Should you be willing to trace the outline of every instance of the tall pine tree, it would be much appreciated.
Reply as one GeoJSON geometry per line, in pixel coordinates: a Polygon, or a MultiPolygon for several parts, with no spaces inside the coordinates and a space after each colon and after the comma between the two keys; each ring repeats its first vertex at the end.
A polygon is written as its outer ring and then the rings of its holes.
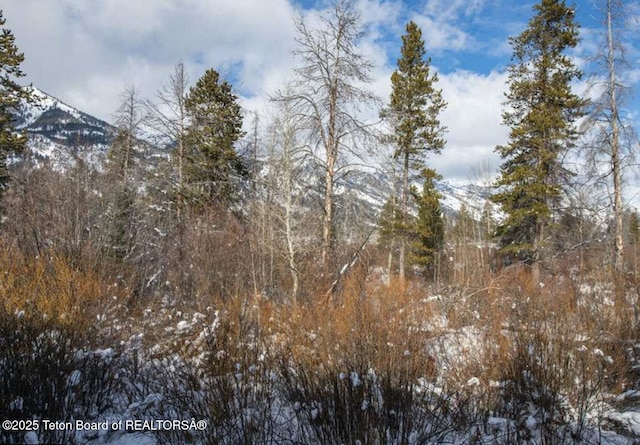
{"type": "Polygon", "coordinates": [[[235,143],[242,135],[242,114],[238,99],[229,83],[221,80],[217,71],[209,68],[190,90],[185,103],[186,109],[191,119],[191,124],[187,135],[190,157],[186,170],[187,180],[195,190],[201,190],[207,198],[218,203],[228,203],[234,199],[234,189],[233,178],[239,176],[247,176],[247,170],[234,148],[235,143]]]}
{"type": "MultiPolygon", "coordinates": [[[[411,173],[423,169],[426,156],[429,152],[439,153],[446,143],[443,137],[446,129],[439,121],[438,115],[446,106],[441,90],[437,90],[438,75],[430,70],[431,58],[425,58],[426,52],[421,30],[412,20],[406,27],[406,33],[402,38],[401,56],[398,60],[396,69],[391,77],[392,89],[389,106],[382,111],[382,115],[391,125],[393,129],[391,139],[395,146],[394,158],[400,161],[402,170],[402,189],[400,202],[401,216],[401,225],[405,232],[407,227],[411,173]]],[[[406,239],[400,234],[399,273],[402,278],[405,274],[405,261],[406,239]]]]}
{"type": "Polygon", "coordinates": [[[534,7],[535,14],[522,34],[510,40],[513,50],[512,63],[509,68],[509,90],[506,103],[508,110],[503,113],[503,122],[511,128],[507,145],[496,147],[503,160],[496,185],[498,189],[492,197],[493,201],[501,205],[507,217],[497,230],[502,246],[503,252],[527,263],[533,263],[540,260],[555,209],[561,200],[563,185],[570,173],[561,164],[562,155],[575,142],[576,134],[574,122],[580,115],[585,102],[571,91],[571,81],[581,78],[581,72],[574,65],[566,53],[578,44],[578,26],[574,20],[574,11],[562,0],[543,0],[534,7]]]}
{"type": "Polygon", "coordinates": [[[10,178],[7,162],[10,155],[14,153],[21,153],[26,147],[27,138],[26,134],[16,132],[13,123],[12,113],[19,109],[21,100],[31,100],[30,89],[21,87],[15,80],[25,75],[19,67],[24,60],[24,54],[19,52],[15,44],[15,38],[10,30],[2,27],[6,22],[0,9],[0,11],[0,61],[0,195],[7,185],[10,178]]]}

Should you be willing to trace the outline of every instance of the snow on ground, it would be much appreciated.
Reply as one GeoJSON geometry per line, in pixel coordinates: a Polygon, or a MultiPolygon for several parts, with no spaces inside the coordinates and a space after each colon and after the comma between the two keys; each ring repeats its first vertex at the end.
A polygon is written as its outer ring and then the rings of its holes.
{"type": "Polygon", "coordinates": [[[605,419],[615,424],[624,431],[640,437],[640,406],[635,406],[633,407],[627,408],[622,412],[613,410],[605,414],[605,419]]]}

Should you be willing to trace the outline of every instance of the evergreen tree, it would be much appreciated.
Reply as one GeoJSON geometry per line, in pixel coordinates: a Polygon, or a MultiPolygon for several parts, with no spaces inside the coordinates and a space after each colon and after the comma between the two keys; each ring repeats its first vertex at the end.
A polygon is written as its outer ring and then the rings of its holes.
{"type": "MultiPolygon", "coordinates": [[[[438,118],[439,113],[447,106],[442,97],[442,92],[435,87],[438,81],[437,73],[430,73],[431,58],[425,59],[425,46],[420,28],[412,21],[406,25],[406,33],[402,38],[401,56],[397,63],[397,68],[391,76],[392,90],[389,106],[381,112],[382,116],[389,121],[393,128],[391,139],[395,146],[394,158],[402,163],[402,181],[401,206],[402,226],[406,227],[410,189],[411,172],[423,168],[426,155],[430,152],[439,153],[446,143],[442,136],[446,130],[441,124],[438,118]]],[[[400,254],[400,276],[404,277],[405,249],[405,241],[401,237],[400,254]]]]}
{"type": "Polygon", "coordinates": [[[108,204],[105,209],[106,229],[106,241],[104,245],[105,252],[114,264],[120,265],[125,258],[130,255],[136,243],[138,215],[137,210],[137,186],[135,180],[137,171],[141,141],[138,139],[141,127],[145,119],[144,105],[139,96],[139,92],[134,86],[129,86],[122,92],[120,105],[114,114],[114,123],[117,128],[117,133],[107,152],[106,174],[105,178],[110,186],[106,189],[104,197],[108,204]]]}
{"type": "Polygon", "coordinates": [[[221,81],[219,73],[209,68],[205,73],[189,91],[185,104],[187,112],[192,120],[187,136],[190,156],[186,171],[187,181],[197,190],[202,190],[208,199],[224,203],[233,201],[233,175],[246,177],[249,173],[233,146],[242,135],[242,115],[237,96],[233,93],[231,85],[225,81],[221,81]]]}
{"type": "Polygon", "coordinates": [[[119,261],[125,257],[134,241],[133,237],[135,230],[136,185],[129,176],[133,163],[132,139],[128,130],[120,129],[111,145],[107,154],[106,174],[104,178],[109,184],[104,193],[104,198],[107,203],[105,210],[106,233],[107,239],[104,247],[107,255],[119,261]]]}
{"type": "Polygon", "coordinates": [[[578,42],[578,26],[574,21],[574,11],[561,0],[543,0],[534,7],[535,14],[522,34],[510,40],[513,49],[512,64],[509,69],[509,90],[506,103],[509,110],[503,113],[503,122],[511,128],[508,143],[495,149],[503,159],[497,184],[498,190],[492,197],[493,201],[501,205],[507,219],[497,228],[504,253],[514,255],[520,260],[531,263],[539,260],[555,209],[560,201],[564,182],[570,173],[561,164],[562,155],[574,143],[576,136],[574,122],[580,115],[585,102],[571,91],[571,81],[580,78],[581,73],[566,54],[567,50],[576,46],[578,42]]]}
{"type": "Polygon", "coordinates": [[[106,241],[104,246],[105,254],[117,264],[118,264],[131,253],[136,241],[137,223],[138,216],[136,213],[136,192],[131,183],[124,181],[118,181],[112,188],[107,196],[110,200],[107,206],[105,214],[106,221],[106,241]]]}
{"type": "Polygon", "coordinates": [[[443,178],[432,169],[424,168],[421,173],[421,177],[424,181],[421,193],[412,187],[412,193],[417,205],[418,214],[409,231],[412,241],[411,245],[412,249],[410,260],[411,263],[430,268],[435,264],[436,253],[440,251],[444,244],[444,221],[440,201],[442,197],[436,188],[435,181],[443,178]]]}
{"type": "MultiPolygon", "coordinates": [[[[14,128],[12,114],[19,109],[21,100],[32,100],[30,89],[24,88],[17,84],[16,80],[24,75],[19,66],[24,60],[24,54],[19,52],[15,44],[15,39],[11,31],[5,28],[0,28],[0,148],[0,195],[6,187],[10,178],[7,163],[8,157],[14,153],[21,153],[26,147],[27,138],[25,133],[17,133],[14,128]]],[[[0,11],[0,27],[6,23],[1,10],[0,11]]]]}

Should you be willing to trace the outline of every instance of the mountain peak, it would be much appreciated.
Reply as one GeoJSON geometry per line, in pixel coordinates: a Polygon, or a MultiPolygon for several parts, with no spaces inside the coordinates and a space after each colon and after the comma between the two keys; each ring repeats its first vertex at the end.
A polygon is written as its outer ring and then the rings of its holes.
{"type": "Polygon", "coordinates": [[[72,148],[82,146],[100,146],[104,150],[112,141],[115,134],[115,127],[104,121],[81,111],[69,105],[38,88],[32,87],[34,103],[23,103],[20,109],[14,116],[14,123],[17,129],[24,129],[32,136],[39,136],[39,139],[47,139],[56,144],[60,144],[72,148]]]}

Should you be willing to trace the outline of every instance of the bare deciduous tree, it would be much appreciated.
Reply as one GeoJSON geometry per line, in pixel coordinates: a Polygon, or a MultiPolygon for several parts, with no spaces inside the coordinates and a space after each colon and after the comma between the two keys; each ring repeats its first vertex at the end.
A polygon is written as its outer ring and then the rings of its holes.
{"type": "Polygon", "coordinates": [[[113,117],[118,132],[110,150],[109,157],[109,162],[118,176],[125,181],[129,178],[129,174],[134,162],[136,146],[142,125],[145,119],[144,104],[140,97],[139,90],[132,86],[127,86],[121,95],[121,102],[113,117]]]}
{"type": "Polygon", "coordinates": [[[184,195],[185,179],[185,168],[187,152],[186,140],[189,121],[186,105],[186,98],[188,93],[189,77],[183,63],[179,62],[176,66],[166,85],[157,92],[157,103],[147,100],[146,105],[148,115],[148,125],[155,132],[160,142],[166,145],[175,145],[173,159],[176,170],[176,182],[175,186],[178,197],[177,206],[177,216],[180,221],[183,204],[182,199],[184,195]]]}
{"type": "Polygon", "coordinates": [[[600,94],[592,103],[591,115],[586,124],[592,127],[595,140],[588,147],[591,165],[595,172],[603,177],[611,178],[613,188],[612,193],[614,226],[613,261],[616,280],[620,278],[624,268],[623,259],[624,255],[623,198],[623,165],[629,164],[627,157],[632,156],[631,147],[631,128],[624,116],[624,101],[628,98],[629,89],[626,77],[629,70],[629,65],[625,57],[624,34],[629,31],[626,28],[626,7],[623,0],[599,0],[596,4],[602,18],[603,28],[600,47],[593,59],[594,65],[594,75],[591,85],[600,94]]]}
{"type": "Polygon", "coordinates": [[[300,284],[300,274],[298,260],[298,256],[300,248],[299,234],[297,232],[299,220],[296,216],[296,209],[300,204],[302,193],[296,189],[296,173],[302,163],[303,154],[298,139],[298,134],[289,105],[285,103],[282,107],[280,116],[274,123],[274,133],[280,149],[277,163],[278,183],[276,190],[280,190],[282,205],[282,211],[279,216],[282,228],[282,237],[284,241],[287,261],[292,281],[291,295],[294,300],[297,296],[300,284]]]}
{"type": "Polygon", "coordinates": [[[311,186],[300,181],[307,156],[307,148],[301,141],[301,133],[291,109],[291,102],[284,101],[275,103],[272,115],[268,116],[265,141],[266,155],[263,160],[260,173],[255,176],[255,204],[252,208],[255,214],[252,218],[258,238],[258,246],[262,256],[259,270],[261,279],[266,287],[278,287],[278,271],[284,272],[290,279],[280,275],[290,284],[290,297],[294,300],[299,296],[301,287],[301,267],[300,262],[303,252],[308,245],[308,238],[305,234],[317,230],[312,221],[314,216],[304,209],[304,199],[311,186]]]}
{"type": "Polygon", "coordinates": [[[298,48],[294,54],[301,64],[295,71],[295,78],[291,85],[291,91],[277,93],[274,100],[288,102],[299,127],[304,130],[309,139],[309,146],[315,151],[324,171],[324,190],[321,260],[323,269],[327,268],[334,246],[335,191],[337,182],[349,171],[349,163],[362,154],[363,146],[371,135],[370,127],[360,117],[363,105],[377,105],[377,97],[362,86],[370,82],[369,73],[372,65],[358,49],[358,43],[363,35],[359,15],[352,0],[338,0],[332,9],[321,17],[321,27],[312,27],[301,17],[295,20],[298,48]]]}

